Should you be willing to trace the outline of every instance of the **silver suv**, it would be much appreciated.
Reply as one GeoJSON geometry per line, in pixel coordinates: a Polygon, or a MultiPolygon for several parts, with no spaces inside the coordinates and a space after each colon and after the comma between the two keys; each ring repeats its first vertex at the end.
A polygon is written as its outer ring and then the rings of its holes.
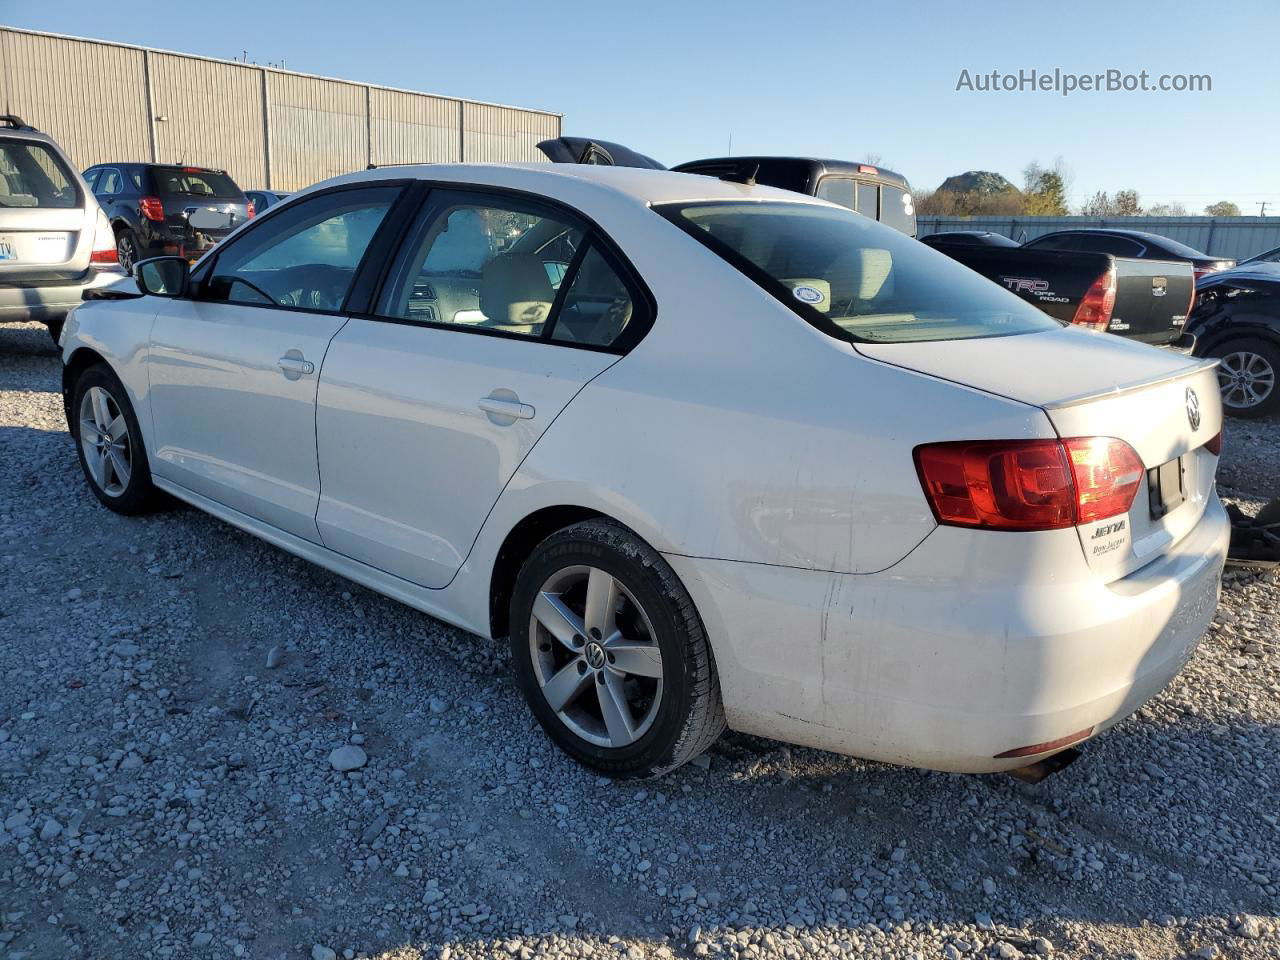
{"type": "Polygon", "coordinates": [[[47,324],[56,343],[67,312],[80,302],[83,291],[117,281],[124,275],[119,265],[111,227],[95,199],[56,142],[12,115],[0,115],[0,322],[42,321],[47,324]]]}

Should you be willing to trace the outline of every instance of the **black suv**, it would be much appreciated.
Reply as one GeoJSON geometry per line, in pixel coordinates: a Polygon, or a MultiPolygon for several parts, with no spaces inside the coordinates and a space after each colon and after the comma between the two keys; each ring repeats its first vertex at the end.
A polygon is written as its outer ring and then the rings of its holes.
{"type": "Polygon", "coordinates": [[[104,163],[87,169],[83,175],[113,227],[120,266],[129,271],[138,260],[161,255],[179,255],[194,261],[241,223],[254,216],[255,209],[240,188],[225,171],[192,166],[130,163],[104,163]]]}

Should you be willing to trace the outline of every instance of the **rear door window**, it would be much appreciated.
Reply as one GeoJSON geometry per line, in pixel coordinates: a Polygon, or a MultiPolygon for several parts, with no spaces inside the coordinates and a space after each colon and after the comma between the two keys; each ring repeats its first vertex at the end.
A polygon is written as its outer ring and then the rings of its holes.
{"type": "Polygon", "coordinates": [[[1060,328],[1062,324],[965,266],[892,228],[830,205],[771,201],[754,203],[716,202],[658,205],[655,210],[713,251],[807,321],[832,336],[854,341],[893,342],[964,339],[1019,334],[1060,328]]]}
{"type": "Polygon", "coordinates": [[[437,190],[429,198],[396,261],[377,312],[379,316],[450,327],[457,330],[520,337],[588,347],[616,347],[644,327],[633,323],[638,304],[609,252],[574,215],[553,207],[509,195],[437,190]]]}
{"type": "Polygon", "coordinates": [[[1103,253],[1117,256],[1140,257],[1146,248],[1137,241],[1125,237],[1102,235],[1079,234],[1076,238],[1074,249],[1084,252],[1103,253]]]}
{"type": "Polygon", "coordinates": [[[54,152],[42,143],[0,137],[0,208],[76,208],[80,202],[79,191],[75,185],[75,175],[54,152]]]}
{"type": "Polygon", "coordinates": [[[1076,234],[1060,234],[1031,239],[1026,245],[1029,248],[1048,251],[1067,251],[1078,250],[1076,234]]]}

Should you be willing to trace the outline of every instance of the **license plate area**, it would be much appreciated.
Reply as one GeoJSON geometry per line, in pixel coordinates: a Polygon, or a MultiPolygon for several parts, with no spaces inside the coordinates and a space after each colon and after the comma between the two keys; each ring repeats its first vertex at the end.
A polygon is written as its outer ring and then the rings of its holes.
{"type": "Polygon", "coordinates": [[[1153,520],[1160,520],[1186,501],[1185,484],[1185,469],[1182,456],[1147,471],[1147,477],[1150,511],[1150,515],[1153,520]]]}

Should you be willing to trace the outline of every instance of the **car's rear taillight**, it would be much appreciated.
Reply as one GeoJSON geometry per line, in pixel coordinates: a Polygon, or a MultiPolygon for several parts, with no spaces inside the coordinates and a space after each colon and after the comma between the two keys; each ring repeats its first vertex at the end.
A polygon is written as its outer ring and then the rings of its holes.
{"type": "Polygon", "coordinates": [[[152,221],[160,222],[165,220],[165,214],[162,201],[157,197],[152,197],[148,196],[140,198],[139,205],[139,212],[145,218],[152,221]]]}
{"type": "Polygon", "coordinates": [[[1113,438],[1067,438],[1063,442],[1070,460],[1076,493],[1076,524],[1094,522],[1127,512],[1134,500],[1145,473],[1144,465],[1132,447],[1124,441],[1113,438]]]}
{"type": "Polygon", "coordinates": [[[250,219],[254,218],[256,214],[256,206],[254,202],[250,200],[247,204],[247,218],[250,219]]]}
{"type": "Polygon", "coordinates": [[[1097,278],[1085,294],[1077,308],[1072,319],[1073,324],[1100,331],[1105,331],[1110,323],[1115,304],[1116,294],[1116,273],[1113,264],[1097,278]]]}
{"type": "Polygon", "coordinates": [[[1215,456],[1220,456],[1223,445],[1223,432],[1219,431],[1217,434],[1204,444],[1204,448],[1211,454],[1215,456]]]}
{"type": "Polygon", "coordinates": [[[97,213],[93,243],[90,254],[90,264],[102,266],[119,264],[115,237],[110,224],[104,212],[100,208],[97,213]]]}
{"type": "Polygon", "coordinates": [[[1144,473],[1142,462],[1128,444],[1115,438],[1072,438],[1064,440],[964,441],[922,445],[915,450],[916,469],[936,518],[940,524],[1012,531],[1051,530],[1091,522],[1126,512],[1133,502],[1144,473]]]}

